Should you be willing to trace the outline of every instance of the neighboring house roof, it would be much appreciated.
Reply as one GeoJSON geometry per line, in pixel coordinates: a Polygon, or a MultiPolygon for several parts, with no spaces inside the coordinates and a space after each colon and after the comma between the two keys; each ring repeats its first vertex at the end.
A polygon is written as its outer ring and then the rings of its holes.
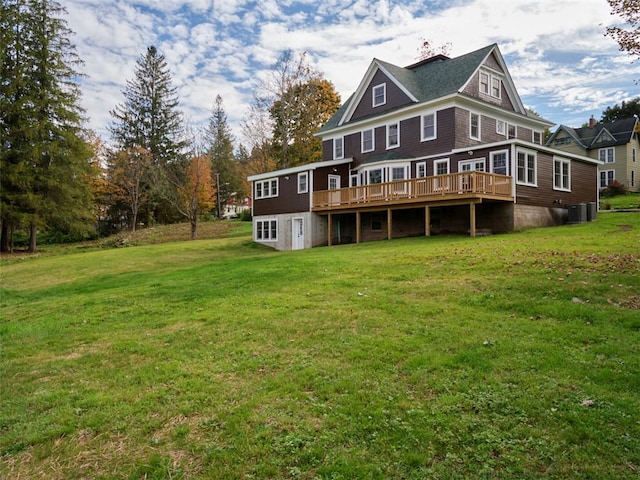
{"type": "Polygon", "coordinates": [[[588,150],[626,144],[632,140],[633,135],[637,128],[638,122],[638,118],[632,117],[631,118],[619,119],[612,122],[602,123],[598,123],[591,127],[587,126],[579,128],[573,128],[562,125],[553,133],[547,142],[547,145],[551,145],[562,130],[572,137],[579,145],[588,150]]]}
{"type": "Polygon", "coordinates": [[[483,48],[455,58],[449,58],[443,55],[438,55],[406,67],[399,67],[390,63],[374,58],[357,89],[326,124],[317,132],[320,134],[349,123],[356,108],[362,99],[372,79],[377,71],[381,71],[404,92],[413,103],[425,103],[462,92],[477,71],[491,54],[494,54],[504,73],[504,81],[507,87],[506,91],[514,106],[516,112],[548,123],[547,121],[525,109],[519,97],[497,44],[493,44],[483,48]]]}

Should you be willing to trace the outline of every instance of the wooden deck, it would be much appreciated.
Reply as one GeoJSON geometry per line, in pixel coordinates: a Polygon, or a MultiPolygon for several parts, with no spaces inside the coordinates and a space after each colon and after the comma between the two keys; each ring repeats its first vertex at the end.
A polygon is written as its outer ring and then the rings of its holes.
{"type": "Polygon", "coordinates": [[[312,210],[316,212],[328,212],[348,210],[357,210],[373,207],[384,207],[388,208],[393,206],[410,208],[412,204],[421,205],[440,203],[476,203],[486,200],[513,201],[512,190],[512,178],[507,176],[477,171],[471,171],[377,184],[313,192],[312,210]]]}

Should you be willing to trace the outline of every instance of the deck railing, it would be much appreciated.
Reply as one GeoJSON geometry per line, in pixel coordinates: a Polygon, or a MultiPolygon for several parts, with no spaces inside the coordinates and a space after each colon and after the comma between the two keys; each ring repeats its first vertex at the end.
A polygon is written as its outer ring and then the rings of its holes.
{"type": "Polygon", "coordinates": [[[463,195],[472,196],[490,196],[512,200],[512,179],[508,176],[477,171],[463,172],[376,184],[313,192],[313,209],[357,207],[366,205],[422,202],[435,201],[463,195]]]}

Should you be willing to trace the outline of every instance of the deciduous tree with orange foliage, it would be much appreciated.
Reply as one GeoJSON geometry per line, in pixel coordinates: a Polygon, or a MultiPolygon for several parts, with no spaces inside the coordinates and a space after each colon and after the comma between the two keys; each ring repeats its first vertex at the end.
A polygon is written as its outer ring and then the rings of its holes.
{"type": "Polygon", "coordinates": [[[640,2],[637,0],[607,0],[612,9],[612,13],[622,18],[630,27],[628,30],[618,26],[607,27],[606,31],[606,35],[613,37],[618,42],[621,51],[625,51],[631,55],[640,56],[640,2]]]}

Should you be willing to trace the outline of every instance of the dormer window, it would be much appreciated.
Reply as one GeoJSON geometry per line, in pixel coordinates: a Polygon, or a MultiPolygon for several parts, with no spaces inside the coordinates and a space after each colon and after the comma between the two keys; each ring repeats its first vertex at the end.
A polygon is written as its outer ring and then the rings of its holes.
{"type": "Polygon", "coordinates": [[[501,80],[500,76],[484,71],[479,72],[479,89],[480,93],[490,96],[496,99],[501,99],[501,80]]]}
{"type": "Polygon", "coordinates": [[[373,87],[372,93],[373,97],[373,107],[384,105],[386,102],[386,84],[384,83],[373,87]]]}

